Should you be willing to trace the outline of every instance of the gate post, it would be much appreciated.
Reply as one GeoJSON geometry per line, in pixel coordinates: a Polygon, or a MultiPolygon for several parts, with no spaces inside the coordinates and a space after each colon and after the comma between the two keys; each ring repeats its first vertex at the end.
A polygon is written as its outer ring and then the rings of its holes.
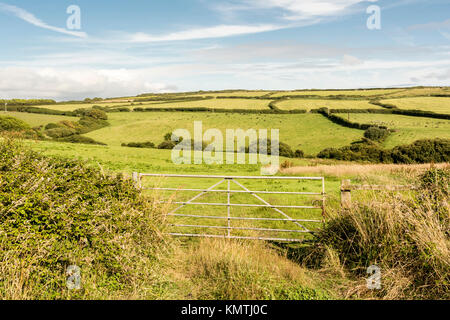
{"type": "Polygon", "coordinates": [[[137,188],[138,186],[140,189],[140,180],[139,173],[137,172],[133,172],[132,174],[132,178],[137,188]]]}
{"type": "Polygon", "coordinates": [[[346,208],[350,207],[352,202],[351,193],[351,180],[347,179],[348,180],[342,180],[341,185],[341,206],[342,208],[346,208]]]}

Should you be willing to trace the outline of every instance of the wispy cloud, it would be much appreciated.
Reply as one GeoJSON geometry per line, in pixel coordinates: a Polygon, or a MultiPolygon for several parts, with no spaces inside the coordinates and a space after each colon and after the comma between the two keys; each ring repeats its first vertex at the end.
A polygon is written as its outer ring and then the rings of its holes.
{"type": "Polygon", "coordinates": [[[312,19],[320,17],[327,17],[341,15],[349,12],[352,7],[363,2],[368,2],[365,0],[267,0],[263,1],[257,0],[241,0],[241,1],[230,3],[221,4],[216,8],[223,12],[230,11],[237,11],[265,9],[281,9],[284,13],[283,18],[287,20],[303,20],[312,19]]]}
{"type": "Polygon", "coordinates": [[[130,35],[129,41],[139,43],[152,42],[175,41],[190,40],[214,38],[221,38],[240,35],[253,34],[289,28],[288,26],[266,24],[264,25],[258,25],[254,26],[248,25],[221,25],[210,27],[199,28],[176,32],[163,35],[153,35],[141,32],[130,35]]]}
{"type": "Polygon", "coordinates": [[[3,3],[0,2],[0,11],[12,14],[21,19],[35,26],[53,31],[77,37],[84,38],[88,35],[84,32],[80,32],[67,30],[63,28],[52,26],[46,23],[35,16],[31,13],[21,8],[3,3]]]}

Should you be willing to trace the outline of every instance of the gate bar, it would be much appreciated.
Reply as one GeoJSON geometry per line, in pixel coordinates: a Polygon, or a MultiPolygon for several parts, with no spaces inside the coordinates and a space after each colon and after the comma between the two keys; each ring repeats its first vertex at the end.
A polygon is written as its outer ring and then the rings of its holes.
{"type": "Polygon", "coordinates": [[[216,235],[208,235],[190,234],[172,233],[168,233],[168,234],[173,236],[188,237],[197,237],[212,238],[233,239],[255,240],[274,241],[292,242],[307,243],[312,243],[316,242],[314,240],[300,239],[288,239],[280,238],[258,237],[250,237],[230,236],[231,237],[216,235]]]}
{"type": "Polygon", "coordinates": [[[323,221],[319,220],[297,219],[291,219],[269,218],[263,218],[241,217],[233,217],[227,218],[229,217],[215,216],[203,216],[197,215],[177,214],[167,214],[168,216],[189,217],[195,218],[212,219],[222,219],[243,220],[250,220],[271,221],[276,221],[297,222],[312,222],[323,223],[323,221]]]}
{"type": "Polygon", "coordinates": [[[285,208],[304,209],[322,209],[322,207],[312,206],[296,206],[274,205],[268,205],[246,204],[237,204],[215,203],[208,203],[186,202],[178,202],[162,201],[157,202],[160,204],[168,204],[168,203],[187,206],[185,205],[200,205],[221,206],[227,206],[248,207],[256,207],[277,208],[285,208]]]}
{"type": "Polygon", "coordinates": [[[298,230],[280,229],[259,228],[241,227],[231,227],[215,226],[195,225],[174,224],[170,226],[188,228],[207,228],[218,229],[239,230],[243,230],[264,231],[285,232],[302,233],[311,233],[311,231],[298,230]]]}
{"type": "Polygon", "coordinates": [[[297,177],[275,176],[277,177],[269,176],[232,176],[210,175],[191,175],[169,174],[153,174],[139,173],[139,177],[168,177],[191,178],[199,178],[222,179],[255,179],[262,180],[260,179],[267,180],[322,180],[322,177],[297,177]]]}

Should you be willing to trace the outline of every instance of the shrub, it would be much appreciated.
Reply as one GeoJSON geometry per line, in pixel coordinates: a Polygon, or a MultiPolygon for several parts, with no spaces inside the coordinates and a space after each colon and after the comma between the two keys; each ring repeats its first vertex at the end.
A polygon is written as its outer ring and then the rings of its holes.
{"type": "Polygon", "coordinates": [[[47,124],[44,128],[46,130],[54,129],[62,127],[60,124],[52,123],[47,124]]]}
{"type": "Polygon", "coordinates": [[[107,120],[108,118],[107,114],[102,110],[98,109],[78,109],[74,111],[74,113],[83,118],[91,118],[97,120],[107,120]]]}
{"type": "Polygon", "coordinates": [[[170,150],[168,149],[172,150],[176,145],[174,142],[170,141],[163,141],[162,143],[158,145],[158,149],[165,149],[170,150]]]}
{"type": "Polygon", "coordinates": [[[296,150],[295,153],[295,157],[298,158],[304,158],[305,156],[304,152],[301,150],[296,150]]]}
{"type": "Polygon", "coordinates": [[[396,147],[391,150],[384,150],[370,140],[365,140],[361,142],[355,143],[351,146],[347,146],[339,149],[333,148],[328,148],[321,151],[317,156],[319,158],[352,161],[367,161],[375,163],[388,163],[407,164],[439,162],[446,162],[450,161],[450,139],[436,139],[434,140],[419,140],[410,145],[396,147]]]}
{"type": "Polygon", "coordinates": [[[0,132],[4,131],[8,131],[10,132],[14,131],[16,132],[29,130],[31,129],[29,125],[23,121],[19,119],[13,117],[5,116],[0,116],[0,132]]]}
{"type": "Polygon", "coordinates": [[[380,142],[385,140],[388,136],[389,134],[389,130],[383,128],[377,127],[369,127],[364,133],[364,137],[371,140],[380,142]]]}
{"type": "Polygon", "coordinates": [[[67,137],[76,134],[76,130],[65,127],[59,127],[57,128],[45,130],[45,134],[53,138],[57,139],[67,137]]]}
{"type": "Polygon", "coordinates": [[[122,143],[121,145],[124,147],[141,148],[155,148],[155,144],[151,142],[146,142],[138,143],[133,142],[129,143],[122,143]]]}
{"type": "Polygon", "coordinates": [[[78,143],[83,144],[102,145],[106,145],[106,144],[99,142],[95,141],[94,139],[76,134],[57,139],[56,140],[61,142],[78,143]]]}
{"type": "Polygon", "coordinates": [[[114,176],[78,161],[44,157],[26,149],[11,140],[0,141],[0,231],[0,295],[0,299],[125,299],[135,296],[148,296],[148,289],[153,286],[152,277],[148,276],[159,256],[158,251],[166,246],[161,230],[165,224],[161,207],[143,196],[131,180],[120,175],[114,176]],[[66,285],[66,270],[70,264],[81,267],[82,291],[68,291],[66,285]]]}

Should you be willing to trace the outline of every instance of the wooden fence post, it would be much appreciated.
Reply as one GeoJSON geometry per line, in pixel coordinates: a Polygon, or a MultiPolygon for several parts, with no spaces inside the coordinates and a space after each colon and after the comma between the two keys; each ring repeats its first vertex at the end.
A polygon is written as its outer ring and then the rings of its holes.
{"type": "Polygon", "coordinates": [[[351,180],[347,180],[349,179],[345,180],[342,180],[341,185],[341,205],[343,208],[348,207],[350,207],[352,202],[351,193],[351,180]]]}

